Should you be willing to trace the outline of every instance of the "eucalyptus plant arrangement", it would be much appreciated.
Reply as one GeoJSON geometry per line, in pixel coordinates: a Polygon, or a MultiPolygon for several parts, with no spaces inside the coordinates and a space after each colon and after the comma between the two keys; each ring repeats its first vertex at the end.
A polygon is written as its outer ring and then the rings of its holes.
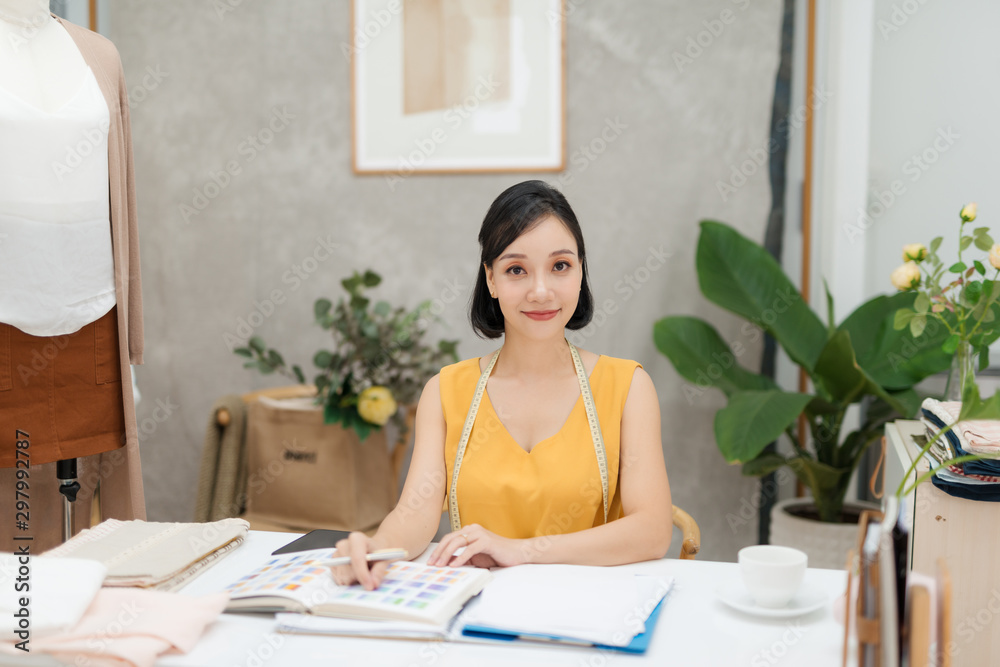
{"type": "MultiPolygon", "coordinates": [[[[316,403],[324,406],[325,423],[341,423],[344,428],[353,428],[363,442],[373,429],[379,429],[391,420],[404,434],[407,428],[398,406],[415,404],[425,383],[444,365],[458,361],[457,340],[441,340],[432,346],[423,342],[427,321],[439,319],[431,311],[432,301],[426,300],[410,311],[403,307],[393,308],[387,301],[377,301],[373,306],[364,291],[380,284],[382,278],[370,269],[340,281],[349,298],[340,298],[335,304],[328,298],[319,298],[314,305],[315,323],[332,334],[332,346],[315,352],[312,361],[316,370],[313,381],[317,391],[316,403]]],[[[279,373],[305,385],[307,377],[299,365],[288,366],[280,352],[270,347],[258,336],[253,336],[246,347],[234,348],[234,353],[247,359],[243,366],[267,374],[279,373]]]]}
{"type": "Polygon", "coordinates": [[[690,384],[684,390],[691,397],[711,387],[724,393],[728,404],[716,413],[714,421],[715,442],[727,462],[741,465],[744,475],[763,475],[787,465],[810,492],[820,521],[839,522],[850,477],[870,444],[880,437],[885,423],[895,417],[914,417],[922,401],[912,387],[929,375],[947,369],[951,358],[941,349],[948,332],[943,328],[924,331],[917,338],[892,326],[897,310],[913,307],[917,295],[910,291],[874,297],[838,323],[834,321],[833,301],[827,291],[825,322],[813,311],[768,251],[721,222],[702,221],[696,256],[699,287],[706,298],[767,332],[811,380],[812,392],[787,391],[771,379],[739,364],[741,341],[727,342],[712,325],[696,317],[668,316],[654,323],[655,345],[690,384]],[[865,401],[864,420],[859,428],[845,435],[841,433],[848,408],[865,401]],[[767,448],[784,433],[792,445],[788,455],[767,448]],[[794,427],[801,418],[808,425],[807,436],[801,440],[794,427]]]}
{"type": "Polygon", "coordinates": [[[954,358],[953,372],[946,390],[946,399],[961,400],[966,384],[974,381],[977,356],[979,371],[988,366],[989,346],[1000,337],[1000,323],[995,306],[1000,298],[1000,244],[995,244],[988,227],[976,227],[969,233],[965,227],[977,219],[976,203],[968,203],[959,213],[957,262],[948,265],[937,255],[944,237],[938,236],[930,242],[929,248],[919,243],[905,245],[902,250],[904,264],[892,272],[890,279],[897,290],[915,293],[913,305],[896,310],[893,326],[897,329],[908,329],[914,338],[920,337],[930,321],[943,327],[948,333],[942,344],[943,351],[954,358]],[[977,259],[962,257],[971,245],[988,255],[977,259]]]}

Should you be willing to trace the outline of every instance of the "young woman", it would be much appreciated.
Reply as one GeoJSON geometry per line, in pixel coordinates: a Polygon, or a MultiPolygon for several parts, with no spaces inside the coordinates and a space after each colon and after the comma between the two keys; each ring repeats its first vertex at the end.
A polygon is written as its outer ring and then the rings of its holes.
{"type": "Polygon", "coordinates": [[[672,528],[670,491],[661,447],[659,405],[652,381],[640,364],[576,348],[565,338],[565,329],[578,330],[589,324],[593,313],[584,242],[576,216],[561,193],[540,181],[527,181],[508,188],[492,203],[479,233],[482,263],[472,299],[470,320],[479,337],[504,338],[502,347],[490,355],[449,365],[428,381],[418,403],[413,458],[400,500],[372,538],[356,531],[336,545],[339,553],[352,556],[352,564],[334,568],[334,579],[342,585],[358,581],[371,590],[379,584],[389,564],[380,562],[369,568],[367,552],[401,546],[414,556],[422,554],[436,534],[443,505],[453,525],[428,558],[429,565],[509,566],[524,563],[614,565],[659,558],[668,550],[672,528]]]}

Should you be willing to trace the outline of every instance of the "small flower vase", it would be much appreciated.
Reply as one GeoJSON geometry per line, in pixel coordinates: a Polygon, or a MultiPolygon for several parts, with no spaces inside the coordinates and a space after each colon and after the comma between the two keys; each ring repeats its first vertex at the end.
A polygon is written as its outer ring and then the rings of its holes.
{"type": "Polygon", "coordinates": [[[969,384],[975,383],[976,357],[975,351],[969,341],[961,341],[955,353],[947,381],[943,401],[961,401],[964,389],[969,384]]]}

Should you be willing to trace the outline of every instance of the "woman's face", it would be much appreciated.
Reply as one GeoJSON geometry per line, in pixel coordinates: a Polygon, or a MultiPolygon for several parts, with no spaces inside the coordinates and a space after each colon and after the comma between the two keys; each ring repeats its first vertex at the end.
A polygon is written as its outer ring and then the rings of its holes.
{"type": "Polygon", "coordinates": [[[575,238],[558,218],[549,216],[511,243],[486,270],[487,283],[491,293],[495,293],[505,320],[505,327],[509,333],[511,327],[523,332],[531,338],[543,338],[561,334],[575,311],[581,290],[583,273],[575,238]]]}

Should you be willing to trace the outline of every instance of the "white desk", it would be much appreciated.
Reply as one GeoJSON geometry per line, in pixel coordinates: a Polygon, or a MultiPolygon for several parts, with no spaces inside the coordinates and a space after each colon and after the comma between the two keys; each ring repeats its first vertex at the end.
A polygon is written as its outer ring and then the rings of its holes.
{"type": "MultiPolygon", "coordinates": [[[[809,569],[806,578],[823,586],[831,595],[830,606],[793,619],[762,619],[735,612],[716,599],[713,592],[721,582],[740,577],[737,564],[667,559],[625,566],[625,570],[675,576],[675,587],[666,600],[648,653],[638,656],[585,648],[537,646],[494,646],[443,642],[329,637],[275,633],[273,616],[223,614],[209,629],[190,654],[162,657],[157,666],[262,667],[324,665],[387,665],[403,667],[486,666],[492,665],[600,667],[604,665],[634,664],[700,666],[748,665],[752,667],[779,665],[839,666],[841,662],[842,626],[832,614],[832,599],[842,594],[847,582],[845,571],[809,569]]],[[[200,595],[218,591],[261,564],[273,550],[297,537],[287,533],[252,532],[246,543],[181,591],[186,594],[200,595]]]]}

